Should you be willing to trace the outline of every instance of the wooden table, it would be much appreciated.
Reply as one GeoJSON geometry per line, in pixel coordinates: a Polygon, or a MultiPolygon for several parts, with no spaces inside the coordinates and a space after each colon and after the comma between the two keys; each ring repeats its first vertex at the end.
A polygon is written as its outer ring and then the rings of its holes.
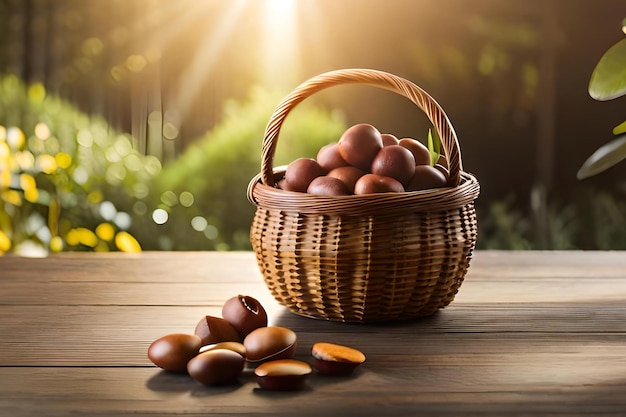
{"type": "Polygon", "coordinates": [[[626,416],[626,252],[476,252],[470,271],[454,303],[431,318],[384,325],[345,324],[308,319],[291,314],[275,302],[262,282],[252,253],[157,253],[105,254],[70,253],[39,259],[0,256],[0,416],[166,416],[170,415],[365,416],[490,416],[585,415],[626,416]],[[207,388],[185,375],[170,374],[153,366],[145,355],[152,340],[169,333],[191,332],[203,315],[220,315],[222,302],[239,293],[257,297],[269,312],[270,324],[292,328],[299,337],[296,359],[309,360],[311,344],[321,340],[358,347],[367,355],[367,360],[352,376],[340,378],[311,375],[303,391],[273,392],[259,389],[250,371],[243,374],[238,385],[207,388]]]}

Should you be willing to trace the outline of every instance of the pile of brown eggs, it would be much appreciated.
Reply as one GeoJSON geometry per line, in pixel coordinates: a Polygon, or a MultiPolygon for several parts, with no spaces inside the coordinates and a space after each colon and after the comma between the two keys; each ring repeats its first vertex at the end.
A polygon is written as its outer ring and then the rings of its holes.
{"type": "MultiPolygon", "coordinates": [[[[238,295],[227,300],[222,308],[222,317],[206,316],[201,319],[196,326],[193,334],[182,333],[168,334],[152,342],[148,349],[148,358],[157,366],[167,371],[183,373],[187,373],[194,379],[205,385],[220,385],[236,383],[246,367],[254,368],[256,379],[261,388],[272,390],[295,390],[301,388],[306,378],[313,370],[310,363],[294,359],[297,342],[296,332],[284,327],[267,325],[268,321],[266,311],[257,300],[250,296],[238,295]]],[[[319,374],[332,375],[345,375],[365,361],[365,356],[358,350],[345,346],[324,342],[314,343],[311,352],[315,368],[319,374]]]]}
{"type": "Polygon", "coordinates": [[[298,158],[287,166],[284,178],[277,183],[277,187],[283,190],[330,196],[357,195],[387,192],[403,192],[445,187],[448,181],[448,171],[445,157],[441,156],[437,161],[433,161],[429,149],[416,139],[408,138],[399,139],[391,134],[381,134],[374,126],[367,124],[357,124],[347,129],[336,143],[329,144],[321,148],[315,158],[298,158]]]}

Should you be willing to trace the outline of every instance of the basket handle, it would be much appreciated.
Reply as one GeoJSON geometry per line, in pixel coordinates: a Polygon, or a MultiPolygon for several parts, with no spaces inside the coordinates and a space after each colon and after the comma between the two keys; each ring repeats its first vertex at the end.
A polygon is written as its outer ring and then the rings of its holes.
{"type": "Polygon", "coordinates": [[[441,140],[442,149],[448,161],[449,167],[449,186],[459,186],[462,166],[459,143],[455,132],[446,114],[439,104],[427,93],[419,87],[411,82],[392,74],[381,71],[368,69],[343,69],[323,73],[308,80],[298,86],[277,106],[266,127],[262,147],[261,181],[268,186],[274,186],[273,163],[278,137],[282,124],[289,113],[295,106],[306,98],[317,92],[336,85],[359,83],[374,86],[395,92],[409,99],[423,111],[433,125],[441,140]]]}

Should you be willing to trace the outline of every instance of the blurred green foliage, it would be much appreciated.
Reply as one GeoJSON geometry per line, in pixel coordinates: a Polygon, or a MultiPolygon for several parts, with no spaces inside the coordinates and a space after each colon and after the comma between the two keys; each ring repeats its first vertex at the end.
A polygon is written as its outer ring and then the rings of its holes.
{"type": "MultiPolygon", "coordinates": [[[[167,221],[160,225],[155,236],[148,226],[148,219],[144,219],[145,227],[136,227],[136,233],[144,247],[152,249],[177,250],[221,250],[250,249],[249,232],[255,208],[247,199],[246,192],[249,182],[261,170],[261,149],[264,130],[276,105],[284,95],[257,88],[243,102],[231,101],[225,103],[223,117],[218,125],[188,148],[181,156],[166,166],[152,181],[148,206],[160,211],[160,216],[167,221]]],[[[339,139],[346,126],[341,114],[325,110],[306,101],[293,110],[282,126],[276,153],[274,166],[284,165],[299,157],[315,157],[321,146],[339,139]]]]}
{"type": "MultiPolygon", "coordinates": [[[[247,100],[226,102],[222,121],[192,145],[179,158],[163,168],[157,158],[139,153],[135,141],[128,135],[114,132],[102,118],[87,116],[59,98],[48,95],[41,84],[27,86],[14,76],[0,78],[0,253],[8,251],[33,255],[70,250],[108,251],[171,250],[249,250],[249,229],[255,209],[246,196],[247,184],[261,169],[261,147],[264,128],[281,95],[256,88],[247,100]]],[[[285,164],[301,155],[313,157],[322,145],[338,139],[345,126],[341,113],[332,113],[310,104],[301,104],[284,123],[276,156],[276,163],[285,164]]]]}
{"type": "Polygon", "coordinates": [[[36,254],[66,250],[113,250],[136,251],[142,248],[129,231],[132,225],[132,217],[128,210],[133,200],[147,195],[148,182],[161,168],[160,162],[155,158],[136,152],[133,139],[127,135],[113,132],[102,118],[87,116],[59,98],[47,95],[44,87],[40,83],[27,86],[14,76],[0,77],[0,252],[11,251],[36,254]]]}
{"type": "Polygon", "coordinates": [[[525,216],[519,206],[519,202],[512,196],[505,200],[492,203],[482,211],[478,210],[479,222],[479,237],[477,243],[477,249],[532,250],[548,249],[553,250],[626,250],[626,201],[617,198],[611,193],[591,187],[584,187],[577,191],[565,202],[551,201],[547,211],[548,221],[545,236],[548,241],[543,243],[535,234],[535,230],[532,226],[533,217],[525,216]]]}

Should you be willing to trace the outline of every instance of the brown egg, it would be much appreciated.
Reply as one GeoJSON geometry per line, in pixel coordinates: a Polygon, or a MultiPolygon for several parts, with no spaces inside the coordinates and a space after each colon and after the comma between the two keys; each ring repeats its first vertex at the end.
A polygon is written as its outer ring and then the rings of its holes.
{"type": "Polygon", "coordinates": [[[314,364],[319,374],[330,375],[346,375],[352,372],[354,369],[365,361],[365,355],[360,351],[350,347],[324,342],[318,342],[313,345],[311,353],[314,359],[314,364]]]}
{"type": "Polygon", "coordinates": [[[298,158],[289,164],[286,169],[285,175],[285,179],[288,184],[289,191],[306,192],[309,185],[313,179],[325,174],[323,170],[316,160],[311,158],[298,158]]]}
{"type": "Polygon", "coordinates": [[[357,124],[347,129],[343,134],[339,140],[339,152],[343,159],[351,165],[366,171],[369,170],[372,160],[383,146],[381,135],[379,131],[371,125],[367,124],[357,124]]]}
{"type": "Polygon", "coordinates": [[[406,148],[413,154],[415,161],[415,165],[431,165],[431,158],[430,153],[427,147],[419,141],[412,138],[404,138],[399,141],[399,145],[406,148]]]}
{"type": "Polygon", "coordinates": [[[157,366],[165,370],[175,372],[186,372],[188,361],[198,354],[202,343],[201,338],[195,335],[178,333],[166,335],[152,342],[148,349],[148,358],[157,366]]]}
{"type": "Polygon", "coordinates": [[[365,194],[392,192],[405,192],[404,188],[400,182],[393,178],[374,174],[366,174],[360,178],[356,183],[354,193],[358,195],[365,194]]]}
{"type": "Polygon", "coordinates": [[[287,191],[297,191],[292,187],[290,187],[285,178],[283,178],[277,182],[276,185],[277,188],[287,191]]]}
{"type": "Polygon", "coordinates": [[[394,135],[386,133],[387,134],[381,134],[382,142],[383,142],[383,146],[398,145],[399,141],[399,139],[394,135]]]}
{"type": "Polygon", "coordinates": [[[343,167],[339,167],[332,170],[326,176],[336,178],[345,184],[346,187],[350,193],[354,193],[354,187],[357,181],[361,176],[365,175],[365,171],[355,167],[351,166],[347,166],[343,167]]]}
{"type": "Polygon", "coordinates": [[[433,166],[427,165],[418,165],[416,167],[414,176],[407,187],[407,191],[413,191],[445,187],[447,184],[447,180],[443,173],[433,166]]]}
{"type": "Polygon", "coordinates": [[[372,162],[371,169],[371,173],[396,179],[406,186],[413,176],[415,169],[415,160],[412,152],[403,146],[395,145],[391,145],[382,148],[377,154],[372,162]]]}
{"type": "Polygon", "coordinates": [[[287,391],[298,390],[302,388],[306,379],[312,372],[311,366],[307,363],[302,361],[290,359],[283,359],[270,361],[260,365],[256,368],[254,372],[257,378],[257,382],[261,388],[269,390],[287,391]]]}
{"type": "Polygon", "coordinates": [[[332,143],[334,144],[329,144],[322,147],[317,154],[316,159],[319,164],[325,172],[328,172],[335,168],[343,166],[347,166],[348,164],[341,156],[339,152],[339,147],[338,143],[332,143]]]}
{"type": "Polygon", "coordinates": [[[272,326],[255,329],[244,339],[243,343],[246,349],[246,353],[247,359],[251,362],[258,362],[279,359],[289,359],[293,357],[297,341],[296,333],[286,327],[272,326]]]}
{"type": "Polygon", "coordinates": [[[444,166],[438,163],[434,165],[434,169],[435,168],[441,172],[446,178],[447,181],[449,178],[449,169],[444,166]]]}
{"type": "Polygon", "coordinates": [[[253,329],[267,326],[267,313],[261,304],[254,297],[243,295],[238,295],[227,300],[222,307],[222,317],[232,325],[237,331],[242,341],[253,329]]]}
{"type": "Polygon", "coordinates": [[[245,358],[236,352],[228,349],[213,349],[199,354],[188,362],[187,367],[187,371],[191,377],[205,385],[223,385],[236,383],[243,370],[245,363],[245,358]]]}
{"type": "Polygon", "coordinates": [[[219,349],[224,349],[231,350],[239,354],[245,358],[246,356],[245,346],[239,342],[217,342],[219,343],[208,345],[202,346],[199,350],[200,353],[207,351],[219,349]]]}
{"type": "Polygon", "coordinates": [[[350,195],[351,193],[343,182],[336,178],[327,176],[321,176],[314,179],[309,186],[307,190],[307,193],[315,195],[336,196],[350,195]]]}
{"type": "Polygon", "coordinates": [[[213,344],[220,342],[233,341],[238,342],[242,341],[237,331],[229,322],[222,318],[211,316],[206,316],[201,319],[195,327],[194,334],[198,336],[202,339],[202,346],[213,344]]]}

